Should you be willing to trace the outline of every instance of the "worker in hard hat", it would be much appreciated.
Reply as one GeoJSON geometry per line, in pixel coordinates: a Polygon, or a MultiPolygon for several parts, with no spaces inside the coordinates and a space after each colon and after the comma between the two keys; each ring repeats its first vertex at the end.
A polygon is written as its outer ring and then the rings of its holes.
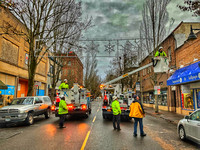
{"type": "Polygon", "coordinates": [[[64,124],[65,118],[68,112],[68,110],[64,95],[62,95],[61,98],[59,105],[59,108],[58,113],[60,118],[59,125],[60,128],[65,128],[64,124]]]}
{"type": "Polygon", "coordinates": [[[167,57],[166,53],[163,51],[163,47],[159,47],[158,51],[156,52],[155,57],[162,56],[167,57]]]}
{"type": "Polygon", "coordinates": [[[120,125],[120,120],[121,110],[119,102],[117,96],[113,96],[113,101],[111,105],[113,113],[113,127],[115,131],[117,129],[118,131],[121,130],[120,125]],[[116,121],[117,123],[117,128],[116,126],[116,121]]]}
{"type": "Polygon", "coordinates": [[[69,89],[69,85],[66,83],[68,83],[67,79],[64,79],[64,82],[60,84],[59,89],[59,90],[68,89],[69,89]]]}

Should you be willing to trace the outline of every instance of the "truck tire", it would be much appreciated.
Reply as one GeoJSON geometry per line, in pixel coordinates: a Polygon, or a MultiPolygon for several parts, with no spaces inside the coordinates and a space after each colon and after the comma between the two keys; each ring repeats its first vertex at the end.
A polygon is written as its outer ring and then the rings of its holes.
{"type": "Polygon", "coordinates": [[[103,119],[106,119],[105,115],[103,113],[103,119]]]}
{"type": "Polygon", "coordinates": [[[34,122],[33,114],[32,113],[28,113],[27,117],[25,121],[26,124],[28,125],[32,125],[34,122]]]}
{"type": "Polygon", "coordinates": [[[85,116],[83,117],[88,118],[89,116],[89,112],[86,112],[85,116]]]}
{"type": "Polygon", "coordinates": [[[51,113],[50,109],[47,109],[44,115],[45,115],[45,119],[48,119],[50,117],[50,113],[51,113]]]}

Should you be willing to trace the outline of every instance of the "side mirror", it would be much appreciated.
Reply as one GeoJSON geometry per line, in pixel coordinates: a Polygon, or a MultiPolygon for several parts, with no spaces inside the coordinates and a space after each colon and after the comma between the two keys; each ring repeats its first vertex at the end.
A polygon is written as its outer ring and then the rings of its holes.
{"type": "Polygon", "coordinates": [[[190,117],[189,116],[185,116],[185,119],[190,119],[190,117]]]}

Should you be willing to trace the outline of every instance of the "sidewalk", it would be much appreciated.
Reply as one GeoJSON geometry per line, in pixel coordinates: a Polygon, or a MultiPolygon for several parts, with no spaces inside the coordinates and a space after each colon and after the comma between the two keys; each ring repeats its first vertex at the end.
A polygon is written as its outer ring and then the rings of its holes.
{"type": "Polygon", "coordinates": [[[160,110],[159,109],[159,113],[155,113],[155,110],[153,108],[149,107],[144,107],[145,113],[152,116],[164,119],[165,120],[176,125],[178,124],[179,120],[183,119],[185,117],[182,115],[174,113],[176,112],[171,112],[160,110]]]}

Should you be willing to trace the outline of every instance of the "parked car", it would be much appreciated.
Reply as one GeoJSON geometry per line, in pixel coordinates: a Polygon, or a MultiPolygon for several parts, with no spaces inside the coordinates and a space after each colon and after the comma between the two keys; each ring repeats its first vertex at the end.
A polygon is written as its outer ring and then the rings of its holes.
{"type": "Polygon", "coordinates": [[[188,116],[185,116],[184,119],[180,120],[177,127],[178,133],[181,140],[189,139],[197,143],[198,144],[200,144],[200,109],[199,109],[195,111],[188,116]]]}
{"type": "Polygon", "coordinates": [[[50,116],[52,103],[49,97],[47,96],[31,96],[33,97],[28,97],[16,98],[7,106],[0,108],[0,125],[3,126],[4,126],[9,123],[25,122],[28,125],[32,125],[34,122],[34,116],[45,115],[45,117],[47,120],[50,116]]]}

